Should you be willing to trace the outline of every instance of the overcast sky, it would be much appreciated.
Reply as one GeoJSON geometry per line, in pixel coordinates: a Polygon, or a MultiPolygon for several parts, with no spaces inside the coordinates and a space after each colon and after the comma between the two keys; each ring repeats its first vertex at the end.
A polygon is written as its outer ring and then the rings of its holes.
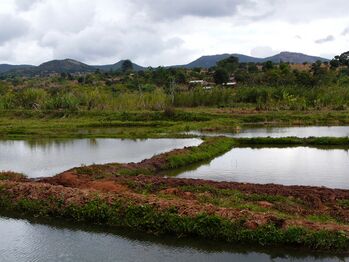
{"type": "Polygon", "coordinates": [[[226,53],[239,53],[261,57],[269,56],[282,51],[295,51],[330,58],[337,54],[349,50],[349,0],[343,0],[97,0],[0,0],[0,63],[24,63],[37,64],[53,59],[73,58],[89,64],[97,64],[114,63],[119,60],[128,58],[139,64],[155,66],[187,63],[203,55],[226,53]]]}

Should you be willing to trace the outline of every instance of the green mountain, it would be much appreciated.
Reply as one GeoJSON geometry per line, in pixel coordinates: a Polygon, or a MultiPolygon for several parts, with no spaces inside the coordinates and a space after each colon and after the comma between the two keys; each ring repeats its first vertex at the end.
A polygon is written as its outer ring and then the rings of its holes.
{"type": "Polygon", "coordinates": [[[92,72],[96,70],[94,67],[72,59],[66,59],[62,60],[54,60],[47,62],[44,63],[39,66],[35,69],[43,73],[69,73],[88,72],[92,72]]]}
{"type": "Polygon", "coordinates": [[[4,64],[0,64],[0,73],[9,72],[7,71],[18,69],[26,69],[34,67],[35,66],[29,65],[16,65],[4,64]]]}
{"type": "Polygon", "coordinates": [[[319,60],[319,61],[326,62],[330,61],[330,60],[325,58],[314,56],[312,56],[300,53],[288,52],[281,52],[281,53],[274,56],[268,57],[263,59],[264,63],[266,61],[271,61],[275,63],[280,63],[280,61],[285,62],[287,62],[295,64],[301,64],[305,62],[309,63],[313,63],[319,60]]]}
{"type": "Polygon", "coordinates": [[[188,64],[179,66],[177,67],[192,68],[200,67],[203,68],[209,68],[214,66],[220,61],[229,57],[229,56],[233,56],[238,57],[241,63],[250,63],[248,62],[257,63],[262,63],[267,61],[271,61],[275,63],[286,62],[298,64],[301,64],[305,62],[309,63],[313,63],[319,60],[323,62],[329,61],[329,59],[313,56],[306,55],[306,54],[290,52],[282,52],[278,54],[270,57],[262,58],[258,58],[250,56],[239,54],[224,54],[207,56],[203,56],[192,62],[188,64]]]}
{"type": "MultiPolygon", "coordinates": [[[[107,72],[108,71],[113,70],[111,71],[116,71],[121,69],[122,65],[125,60],[122,60],[114,64],[106,65],[96,65],[92,66],[96,69],[100,69],[99,70],[107,72]]],[[[145,70],[146,68],[134,63],[132,63],[133,65],[133,70],[138,71],[145,70]]]]}
{"type": "Polygon", "coordinates": [[[229,54],[224,54],[215,55],[207,56],[203,56],[192,62],[188,64],[180,66],[180,67],[191,68],[209,68],[215,66],[220,61],[232,56],[238,57],[240,62],[243,63],[247,63],[251,62],[256,63],[264,61],[262,60],[264,59],[252,57],[240,54],[229,54]]]}
{"type": "MultiPolygon", "coordinates": [[[[96,71],[97,69],[106,72],[120,70],[125,59],[114,64],[106,65],[88,65],[72,59],[66,59],[62,60],[54,60],[46,62],[38,66],[26,65],[16,65],[0,64],[0,75],[19,75],[24,76],[47,75],[55,73],[87,73],[96,71]]],[[[271,61],[275,63],[280,63],[280,61],[299,64],[306,62],[313,63],[319,60],[324,62],[330,60],[323,58],[300,53],[286,52],[282,52],[274,56],[263,58],[259,58],[238,54],[224,54],[207,56],[203,56],[188,64],[184,65],[178,65],[172,67],[195,68],[209,68],[215,66],[218,62],[231,56],[238,57],[241,63],[247,63],[251,62],[256,63],[262,63],[267,61],[271,61]]],[[[146,68],[134,63],[132,68],[136,71],[145,70],[146,68]]]]}

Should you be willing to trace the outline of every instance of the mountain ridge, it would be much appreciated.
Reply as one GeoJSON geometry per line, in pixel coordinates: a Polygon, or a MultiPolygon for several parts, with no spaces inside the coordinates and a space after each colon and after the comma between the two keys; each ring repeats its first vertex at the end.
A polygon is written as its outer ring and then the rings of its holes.
{"type": "Polygon", "coordinates": [[[323,62],[330,61],[330,59],[314,56],[309,55],[301,53],[285,51],[275,55],[263,58],[259,58],[236,53],[234,54],[227,54],[229,53],[207,56],[203,56],[187,64],[178,66],[176,67],[180,67],[191,68],[200,67],[207,68],[215,66],[218,62],[231,56],[239,57],[239,63],[263,63],[269,61],[271,61],[275,63],[286,62],[297,64],[301,64],[305,62],[309,63],[313,63],[319,60],[323,62]]]}
{"type": "MultiPolygon", "coordinates": [[[[114,64],[102,65],[89,65],[76,60],[67,58],[68,59],[56,60],[51,60],[43,63],[38,66],[28,65],[20,65],[0,64],[0,74],[30,75],[42,75],[54,73],[83,73],[92,72],[98,70],[105,72],[119,70],[121,69],[122,63],[126,60],[121,60],[114,64]]],[[[226,54],[209,55],[203,56],[187,64],[181,65],[167,66],[167,68],[173,67],[182,68],[187,68],[189,69],[198,67],[205,68],[209,68],[215,66],[218,62],[231,56],[238,57],[241,63],[262,63],[267,61],[271,61],[275,63],[286,62],[300,64],[305,62],[309,63],[313,63],[319,60],[323,62],[331,60],[316,56],[312,56],[301,53],[289,52],[281,52],[281,53],[265,58],[259,58],[236,53],[232,54],[224,53],[226,54]]],[[[133,64],[134,71],[139,71],[147,68],[134,63],[133,64]]]]}

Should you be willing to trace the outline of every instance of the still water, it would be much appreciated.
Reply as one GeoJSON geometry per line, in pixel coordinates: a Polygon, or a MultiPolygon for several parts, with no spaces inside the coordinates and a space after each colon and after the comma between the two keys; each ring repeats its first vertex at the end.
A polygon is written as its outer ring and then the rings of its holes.
{"type": "Polygon", "coordinates": [[[247,128],[242,129],[236,133],[217,133],[194,131],[188,132],[187,134],[199,135],[212,136],[217,136],[221,135],[231,137],[245,138],[258,137],[272,137],[276,138],[293,136],[302,138],[309,137],[349,137],[349,126],[310,126],[308,127],[281,127],[247,128]]]}
{"type": "Polygon", "coordinates": [[[114,162],[124,163],[131,162],[138,162],[144,159],[152,157],[153,155],[169,151],[187,146],[198,146],[202,141],[198,139],[146,139],[142,140],[118,139],[74,139],[72,140],[15,141],[10,140],[0,141],[0,171],[14,171],[23,173],[33,178],[47,176],[52,176],[56,174],[67,170],[71,168],[95,163],[100,164],[114,162]]]}
{"type": "Polygon", "coordinates": [[[344,149],[322,149],[307,147],[292,147],[288,148],[235,148],[223,155],[214,159],[210,162],[199,167],[192,167],[192,170],[186,170],[179,173],[178,178],[193,178],[220,181],[226,181],[243,182],[264,184],[271,183],[287,185],[298,185],[323,186],[333,188],[349,189],[349,151],[344,149]]]}
{"type": "Polygon", "coordinates": [[[319,254],[311,254],[294,250],[254,250],[250,248],[234,247],[217,242],[203,241],[192,239],[178,239],[171,237],[154,237],[147,235],[122,232],[103,232],[101,228],[94,228],[86,226],[74,226],[65,224],[39,223],[35,223],[25,220],[0,217],[0,262],[7,262],[76,262],[110,262],[148,262],[179,261],[183,262],[228,261],[257,261],[261,262],[268,261],[346,261],[345,257],[324,256],[319,254]]]}

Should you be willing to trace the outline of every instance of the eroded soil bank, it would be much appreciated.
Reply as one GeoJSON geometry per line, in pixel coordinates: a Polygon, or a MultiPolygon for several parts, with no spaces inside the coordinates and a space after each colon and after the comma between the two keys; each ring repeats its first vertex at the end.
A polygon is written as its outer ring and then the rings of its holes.
{"type": "Polygon", "coordinates": [[[349,247],[349,190],[341,190],[324,188],[299,186],[265,185],[169,178],[158,175],[168,170],[212,158],[227,151],[236,144],[236,140],[225,138],[209,138],[200,146],[175,150],[138,163],[97,165],[72,169],[54,177],[33,181],[12,173],[1,173],[0,178],[0,205],[3,210],[16,211],[28,215],[57,217],[112,226],[120,226],[160,234],[171,234],[179,236],[189,235],[213,239],[218,239],[234,243],[250,243],[262,245],[284,245],[301,246],[316,249],[347,252],[349,247]]]}

